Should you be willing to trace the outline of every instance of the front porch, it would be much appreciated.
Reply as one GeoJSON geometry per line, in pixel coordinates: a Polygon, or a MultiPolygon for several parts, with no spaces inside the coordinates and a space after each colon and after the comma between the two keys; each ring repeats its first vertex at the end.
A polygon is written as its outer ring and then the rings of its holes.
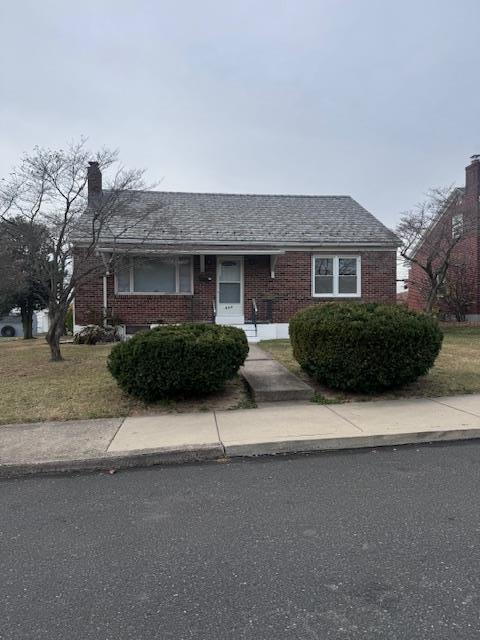
{"type": "MultiPolygon", "coordinates": [[[[105,249],[100,253],[108,271],[102,278],[101,308],[105,317],[112,318],[123,327],[126,336],[159,324],[185,322],[208,322],[241,327],[250,341],[288,337],[288,319],[279,317],[282,302],[285,297],[284,284],[278,281],[276,272],[277,262],[285,255],[283,250],[266,250],[199,253],[194,252],[172,253],[164,251],[125,251],[122,256],[114,256],[105,249]],[[113,268],[107,268],[113,262],[113,268]]],[[[95,322],[91,318],[85,322],[83,308],[80,316],[76,308],[76,327],[95,322]]]]}
{"type": "Polygon", "coordinates": [[[274,339],[278,337],[288,337],[288,325],[282,326],[280,330],[273,322],[273,300],[265,296],[265,290],[261,291],[255,287],[255,282],[261,277],[269,274],[271,280],[275,279],[275,268],[278,254],[272,254],[259,258],[252,255],[222,255],[216,256],[216,292],[214,304],[214,323],[235,326],[244,330],[250,343],[264,339],[274,339]],[[262,299],[257,302],[256,295],[260,295],[262,299]]]}

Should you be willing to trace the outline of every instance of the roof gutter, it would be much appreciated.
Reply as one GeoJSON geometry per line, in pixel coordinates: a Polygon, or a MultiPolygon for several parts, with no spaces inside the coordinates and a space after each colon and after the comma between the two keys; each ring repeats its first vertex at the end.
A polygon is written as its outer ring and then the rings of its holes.
{"type": "Polygon", "coordinates": [[[96,250],[98,254],[109,253],[120,253],[139,254],[143,255],[147,253],[159,253],[172,254],[172,250],[176,254],[199,255],[205,255],[206,253],[210,255],[223,255],[227,253],[229,255],[273,255],[282,255],[286,253],[286,250],[273,249],[263,250],[252,249],[232,250],[226,247],[222,250],[211,250],[207,248],[203,249],[181,249],[171,248],[163,249],[160,247],[148,247],[143,248],[135,247],[131,249],[126,248],[100,247],[96,250]]]}
{"type": "MultiPolygon", "coordinates": [[[[156,243],[132,242],[116,242],[111,245],[102,245],[96,250],[103,252],[127,251],[132,252],[137,251],[143,253],[147,251],[161,251],[163,247],[166,252],[171,252],[173,247],[176,253],[200,254],[205,253],[223,253],[227,247],[230,253],[243,254],[247,252],[258,254],[264,253],[269,254],[273,252],[283,253],[288,250],[318,250],[339,248],[340,249],[361,249],[394,250],[400,246],[400,241],[384,242],[353,242],[349,243],[339,242],[308,242],[304,243],[294,242],[277,243],[273,242],[236,242],[232,241],[214,242],[195,241],[191,242],[179,241],[156,243]],[[189,247],[185,249],[179,248],[183,246],[189,247]]],[[[88,242],[77,241],[75,246],[91,246],[88,242]]]]}

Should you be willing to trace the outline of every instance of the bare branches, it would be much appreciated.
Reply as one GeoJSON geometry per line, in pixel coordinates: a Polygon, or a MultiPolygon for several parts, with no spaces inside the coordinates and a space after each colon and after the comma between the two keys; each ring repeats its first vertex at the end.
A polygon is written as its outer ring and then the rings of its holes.
{"type": "Polygon", "coordinates": [[[127,216],[123,223],[121,214],[136,191],[144,189],[143,172],[138,170],[128,170],[118,165],[118,151],[104,148],[93,154],[87,147],[86,139],[82,138],[77,142],[72,142],[63,149],[55,150],[36,147],[31,154],[26,154],[10,177],[0,183],[0,219],[13,223],[18,216],[32,225],[39,225],[46,230],[45,244],[49,260],[39,268],[48,270],[50,330],[47,339],[51,345],[53,359],[60,359],[59,339],[63,330],[63,321],[76,287],[84,281],[101,273],[102,264],[97,255],[100,239],[104,236],[114,239],[128,235],[132,228],[143,222],[145,214],[127,216]],[[95,199],[88,200],[88,162],[96,162],[100,171],[112,171],[112,177],[95,199]],[[83,250],[76,258],[75,270],[73,266],[73,242],[81,236],[83,250]]]}
{"type": "Polygon", "coordinates": [[[474,291],[474,281],[465,264],[461,264],[451,268],[446,275],[444,286],[440,294],[442,301],[447,311],[454,315],[458,322],[464,322],[469,309],[475,300],[474,291]]]}
{"type": "Polygon", "coordinates": [[[415,265],[417,269],[410,269],[411,276],[415,271],[421,274],[414,283],[410,277],[410,285],[416,287],[421,293],[425,301],[425,311],[431,312],[450,268],[455,265],[456,256],[455,247],[468,232],[468,221],[461,219],[461,224],[456,226],[452,222],[452,216],[459,197],[459,192],[451,186],[444,188],[437,188],[430,190],[427,199],[412,210],[402,214],[396,232],[402,242],[400,254],[407,265],[415,265]]]}
{"type": "Polygon", "coordinates": [[[444,188],[436,188],[429,191],[427,199],[419,204],[412,210],[402,213],[396,232],[402,242],[400,252],[402,257],[409,262],[417,260],[417,255],[421,248],[429,253],[433,245],[437,251],[439,240],[449,240],[450,220],[443,216],[455,196],[455,191],[452,186],[444,188]]]}

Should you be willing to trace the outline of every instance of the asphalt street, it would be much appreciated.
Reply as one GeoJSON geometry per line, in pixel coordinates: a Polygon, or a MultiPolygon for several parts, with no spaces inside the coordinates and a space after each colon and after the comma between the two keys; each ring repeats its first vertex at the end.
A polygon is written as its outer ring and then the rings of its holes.
{"type": "Polygon", "coordinates": [[[480,638],[480,443],[464,443],[332,453],[296,457],[165,467],[115,473],[2,480],[0,484],[0,638],[4,640],[142,640],[152,639],[251,640],[404,639],[409,640],[476,639],[480,638]]]}

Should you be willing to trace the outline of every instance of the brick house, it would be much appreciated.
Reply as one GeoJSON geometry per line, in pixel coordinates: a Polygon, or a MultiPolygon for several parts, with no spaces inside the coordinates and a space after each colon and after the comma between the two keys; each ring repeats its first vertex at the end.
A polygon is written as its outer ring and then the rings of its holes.
{"type": "MultiPolygon", "coordinates": [[[[448,278],[461,278],[464,290],[468,292],[469,302],[466,319],[472,321],[480,321],[480,161],[479,156],[472,156],[472,162],[465,168],[466,173],[465,186],[454,190],[437,222],[424,237],[424,242],[429,244],[430,248],[435,246],[435,242],[442,242],[440,238],[435,239],[435,235],[440,227],[444,235],[458,238],[452,251],[451,266],[448,272],[448,278]]],[[[423,270],[417,264],[412,264],[409,271],[408,282],[408,306],[415,310],[423,310],[428,289],[427,279],[423,270]]],[[[440,310],[448,316],[452,314],[440,296],[439,306],[440,310]]],[[[421,243],[418,249],[419,254],[422,249],[421,243]]]]}
{"type": "MultiPolygon", "coordinates": [[[[107,272],[77,287],[74,306],[74,321],[77,329],[92,322],[92,314],[98,316],[104,309],[118,318],[127,335],[156,323],[183,322],[211,322],[241,325],[252,339],[288,337],[288,321],[295,312],[310,305],[335,300],[396,303],[396,250],[399,242],[394,234],[349,196],[301,196],[186,193],[148,191],[133,193],[100,238],[97,259],[107,264],[114,250],[118,260],[113,273],[107,272]]],[[[101,174],[95,162],[89,168],[89,198],[103,197],[101,174]]],[[[79,234],[74,243],[74,256],[83,251],[87,241],[79,234]]],[[[83,217],[87,224],[92,214],[90,205],[83,217]]]]}

